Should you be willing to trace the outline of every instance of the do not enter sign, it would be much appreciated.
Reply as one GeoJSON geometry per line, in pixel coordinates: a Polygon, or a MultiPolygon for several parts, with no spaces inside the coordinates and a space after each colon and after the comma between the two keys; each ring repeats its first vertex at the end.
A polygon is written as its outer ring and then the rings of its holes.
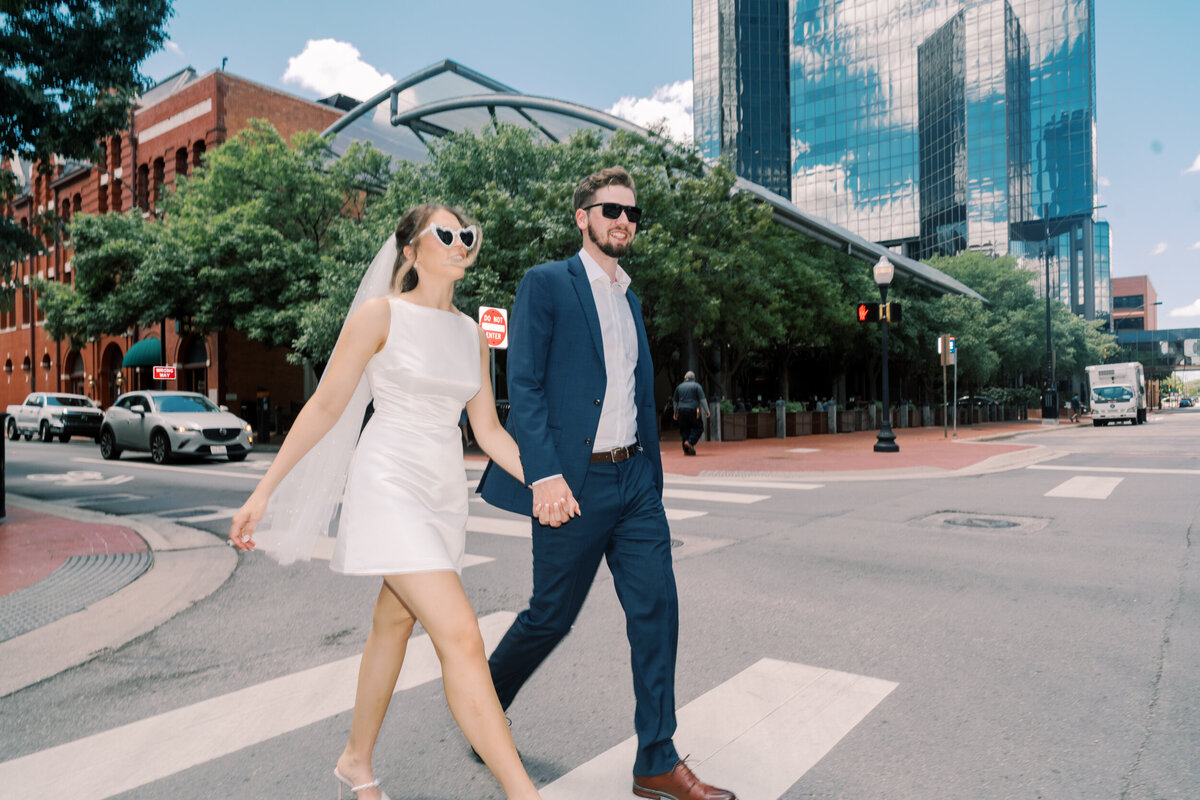
{"type": "Polygon", "coordinates": [[[489,345],[492,349],[507,349],[508,345],[507,329],[508,327],[507,310],[502,308],[480,306],[479,311],[480,324],[489,345]]]}

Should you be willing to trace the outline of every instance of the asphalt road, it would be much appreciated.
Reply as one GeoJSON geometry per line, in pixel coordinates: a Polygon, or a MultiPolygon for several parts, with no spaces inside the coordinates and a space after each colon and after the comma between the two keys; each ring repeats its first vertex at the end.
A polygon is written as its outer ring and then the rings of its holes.
{"type": "MultiPolygon", "coordinates": [[[[682,611],[677,692],[680,707],[703,701],[763,658],[855,676],[888,689],[807,769],[794,765],[795,742],[787,733],[767,738],[735,768],[731,788],[754,784],[759,771],[795,772],[795,779],[770,798],[1193,798],[1200,795],[1200,563],[1193,546],[1200,530],[1200,412],[1157,414],[1149,425],[1061,429],[1020,437],[1058,454],[1031,467],[976,477],[831,483],[793,490],[755,482],[669,497],[682,611]]],[[[1,700],[0,771],[4,763],[95,735],[86,753],[101,764],[108,746],[136,737],[146,721],[167,719],[183,736],[208,724],[203,715],[162,717],[245,689],[236,702],[247,705],[283,682],[356,655],[366,634],[377,582],[333,575],[322,561],[282,568],[260,556],[243,556],[231,579],[212,596],[123,648],[1,700]]],[[[632,693],[620,608],[603,568],[577,625],[510,709],[515,737],[535,782],[553,783],[631,735],[632,693]]],[[[136,455],[102,463],[94,444],[8,443],[8,490],[114,513],[152,514],[220,533],[269,458],[259,453],[240,466],[218,462],[157,467],[136,455]]],[[[210,744],[121,796],[130,798],[329,797],[331,768],[345,741],[351,714],[340,710],[271,735],[269,714],[261,742],[234,750],[210,744]]],[[[501,796],[484,767],[474,764],[447,711],[438,680],[429,680],[397,693],[377,750],[377,773],[393,798],[488,798],[501,796]]],[[[520,611],[530,591],[529,541],[518,536],[470,532],[464,582],[482,620],[520,611]]],[[[472,515],[504,523],[508,516],[473,501],[472,515]]],[[[709,720],[718,737],[730,714],[709,720]]]]}

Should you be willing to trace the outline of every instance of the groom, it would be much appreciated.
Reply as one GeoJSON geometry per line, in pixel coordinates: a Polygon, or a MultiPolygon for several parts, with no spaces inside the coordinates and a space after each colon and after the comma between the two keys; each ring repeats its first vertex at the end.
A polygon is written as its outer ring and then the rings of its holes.
{"type": "Polygon", "coordinates": [[[680,758],[671,739],[676,728],[674,682],[678,629],[678,606],[668,526],[661,500],[663,484],[651,361],[639,302],[618,259],[628,253],[641,218],[633,180],[625,169],[613,166],[582,179],[574,192],[575,222],[582,235],[582,250],[568,260],[539,265],[526,272],[517,293],[512,314],[508,360],[509,414],[507,428],[519,444],[527,487],[489,463],[478,489],[489,503],[517,513],[532,513],[533,595],[488,662],[500,702],[507,709],[525,682],[571,628],[591,586],[601,558],[606,558],[626,617],[636,698],[635,727],[639,744],[633,768],[633,793],[641,797],[675,800],[735,800],[733,793],[701,783],[680,758]],[[578,498],[582,514],[568,522],[566,510],[572,497],[578,498]]]}

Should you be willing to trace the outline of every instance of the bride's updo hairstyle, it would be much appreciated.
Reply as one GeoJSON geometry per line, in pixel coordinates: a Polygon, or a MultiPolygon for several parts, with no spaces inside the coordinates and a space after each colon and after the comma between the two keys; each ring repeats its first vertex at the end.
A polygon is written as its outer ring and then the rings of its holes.
{"type": "MultiPolygon", "coordinates": [[[[400,218],[395,231],[397,254],[390,285],[393,291],[398,287],[401,293],[408,292],[416,288],[419,278],[416,270],[412,269],[415,260],[406,260],[404,252],[406,247],[412,246],[415,252],[416,243],[413,239],[428,226],[430,218],[439,210],[446,211],[457,218],[461,227],[475,226],[480,231],[478,223],[459,209],[442,204],[428,203],[412,207],[400,218]]],[[[481,231],[478,235],[480,241],[468,254],[468,260],[473,261],[475,255],[479,252],[482,241],[481,231]]]]}

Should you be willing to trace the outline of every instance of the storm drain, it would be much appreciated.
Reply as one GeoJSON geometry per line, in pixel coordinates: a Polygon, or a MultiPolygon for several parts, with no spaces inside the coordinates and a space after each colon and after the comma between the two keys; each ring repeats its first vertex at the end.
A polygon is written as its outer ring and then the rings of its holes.
{"type": "Polygon", "coordinates": [[[919,519],[914,522],[922,526],[955,529],[965,531],[980,531],[1032,533],[1044,529],[1050,521],[1044,518],[1006,515],[982,514],[975,512],[941,511],[919,519]]]}
{"type": "Polygon", "coordinates": [[[44,579],[0,598],[0,641],[5,641],[81,610],[123,588],[141,575],[151,566],[153,558],[149,550],[136,553],[72,556],[58,569],[44,579]]]}

